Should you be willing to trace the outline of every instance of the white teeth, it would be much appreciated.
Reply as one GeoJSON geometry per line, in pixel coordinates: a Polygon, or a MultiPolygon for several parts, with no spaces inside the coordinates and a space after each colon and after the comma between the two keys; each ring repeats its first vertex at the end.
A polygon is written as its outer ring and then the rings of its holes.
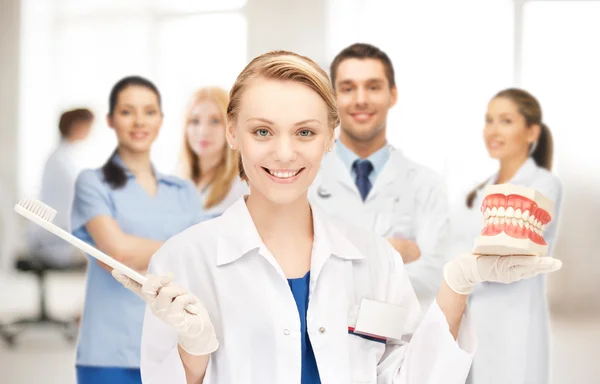
{"type": "Polygon", "coordinates": [[[530,226],[529,222],[525,222],[524,225],[527,230],[528,228],[529,230],[530,226]]]}
{"type": "Polygon", "coordinates": [[[497,216],[500,217],[504,217],[505,215],[505,208],[501,206],[501,207],[498,208],[497,212],[497,216]]]}
{"type": "Polygon", "coordinates": [[[511,223],[512,223],[513,226],[517,226],[518,222],[518,220],[514,218],[513,218],[511,223]]]}
{"type": "Polygon", "coordinates": [[[297,171],[273,171],[269,170],[269,173],[273,176],[277,177],[278,178],[289,178],[293,177],[298,174],[299,170],[297,171]]]}
{"type": "Polygon", "coordinates": [[[497,207],[493,207],[491,211],[491,216],[496,216],[497,214],[497,207]]]}
{"type": "Polygon", "coordinates": [[[514,208],[512,207],[508,207],[505,212],[505,216],[508,218],[512,218],[514,215],[514,208]]]}
{"type": "Polygon", "coordinates": [[[489,207],[487,207],[484,214],[485,219],[489,218],[491,215],[491,211],[489,207]]]}
{"type": "Polygon", "coordinates": [[[518,225],[521,229],[522,228],[524,224],[522,220],[518,220],[518,225]]]}
{"type": "Polygon", "coordinates": [[[546,227],[546,224],[543,224],[541,228],[542,231],[545,231],[546,227]]]}
{"type": "Polygon", "coordinates": [[[514,217],[517,219],[521,219],[522,217],[521,209],[517,208],[514,213],[514,217]]]}
{"type": "MultiPolygon", "coordinates": [[[[535,221],[535,217],[534,216],[530,216],[528,220],[527,220],[529,223],[533,225],[534,221],[535,221]]],[[[525,218],[524,219],[525,221],[525,218]]]]}
{"type": "Polygon", "coordinates": [[[527,210],[523,212],[522,217],[524,221],[528,221],[528,220],[530,217],[530,212],[527,210]]]}

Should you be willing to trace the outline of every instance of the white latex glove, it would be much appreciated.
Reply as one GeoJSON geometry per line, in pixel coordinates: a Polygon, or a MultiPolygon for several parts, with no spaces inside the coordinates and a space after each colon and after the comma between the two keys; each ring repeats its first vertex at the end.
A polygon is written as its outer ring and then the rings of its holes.
{"type": "Polygon", "coordinates": [[[214,328],[208,313],[197,297],[186,290],[172,283],[173,275],[163,276],[147,275],[147,282],[142,286],[113,268],[112,276],[125,287],[144,299],[155,316],[173,328],[178,332],[178,341],[180,346],[191,355],[205,355],[214,352],[219,345],[214,328]]]}
{"type": "Polygon", "coordinates": [[[444,268],[444,278],[451,289],[457,293],[465,295],[470,294],[474,285],[481,282],[487,282],[512,283],[523,279],[530,278],[542,273],[549,273],[559,270],[562,266],[562,261],[549,257],[525,256],[498,256],[465,254],[447,263],[444,268]]]}

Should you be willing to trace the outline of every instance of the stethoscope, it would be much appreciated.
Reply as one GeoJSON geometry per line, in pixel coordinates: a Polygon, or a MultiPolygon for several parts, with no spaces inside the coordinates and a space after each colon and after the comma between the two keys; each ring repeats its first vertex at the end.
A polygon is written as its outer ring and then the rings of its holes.
{"type": "Polygon", "coordinates": [[[324,198],[328,198],[332,196],[330,192],[325,188],[323,186],[319,186],[317,189],[317,193],[319,197],[324,198]]]}

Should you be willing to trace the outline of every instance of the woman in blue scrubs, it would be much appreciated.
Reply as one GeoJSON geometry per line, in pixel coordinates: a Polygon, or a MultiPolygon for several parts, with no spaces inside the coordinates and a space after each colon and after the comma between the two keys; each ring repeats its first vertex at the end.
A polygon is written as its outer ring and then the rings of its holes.
{"type": "MultiPolygon", "coordinates": [[[[163,118],[159,90],[149,81],[140,77],[127,77],[115,84],[109,97],[108,125],[116,132],[118,147],[102,169],[86,170],[78,176],[72,210],[71,227],[74,235],[134,269],[145,272],[151,257],[168,238],[201,221],[203,217],[201,199],[194,185],[179,178],[158,173],[151,164],[150,151],[162,125],[163,118]]],[[[88,263],[86,296],[76,359],[78,384],[109,383],[141,383],[140,370],[140,345],[145,303],[112,278],[109,267],[93,259],[88,263]]]]}

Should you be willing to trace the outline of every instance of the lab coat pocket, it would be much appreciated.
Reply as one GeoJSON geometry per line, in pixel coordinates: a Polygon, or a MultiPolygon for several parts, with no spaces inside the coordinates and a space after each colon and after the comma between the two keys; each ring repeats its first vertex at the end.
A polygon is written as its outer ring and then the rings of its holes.
{"type": "Polygon", "coordinates": [[[377,365],[385,350],[385,342],[375,341],[361,335],[355,334],[349,331],[348,338],[352,383],[376,383],[377,379],[377,365]]]}
{"type": "Polygon", "coordinates": [[[385,341],[366,335],[355,333],[355,327],[360,308],[360,305],[353,305],[350,309],[348,317],[348,336],[349,355],[351,371],[352,383],[376,383],[377,379],[377,366],[385,350],[385,341]]]}

